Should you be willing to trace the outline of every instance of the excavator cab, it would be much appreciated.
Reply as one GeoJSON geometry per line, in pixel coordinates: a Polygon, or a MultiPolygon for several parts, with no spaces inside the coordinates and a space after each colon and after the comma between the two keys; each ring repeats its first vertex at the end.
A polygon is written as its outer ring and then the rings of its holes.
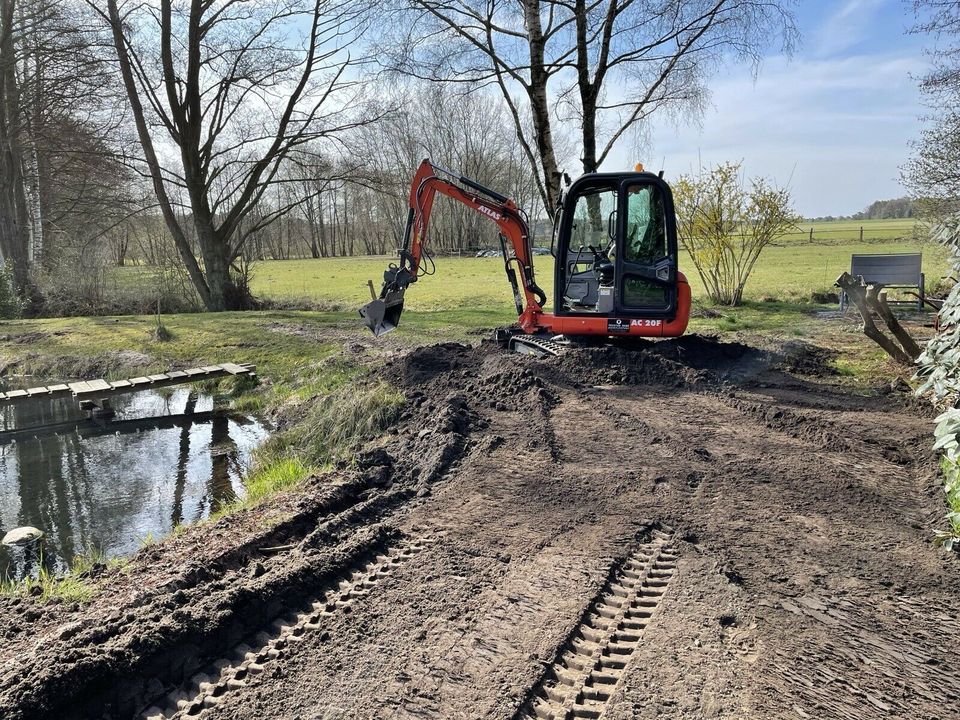
{"type": "Polygon", "coordinates": [[[670,320],[677,315],[677,237],[672,196],[668,185],[655,174],[640,173],[605,173],[585,175],[572,184],[563,197],[560,218],[555,230],[555,293],[554,308],[556,316],[608,316],[655,321],[670,320]]]}

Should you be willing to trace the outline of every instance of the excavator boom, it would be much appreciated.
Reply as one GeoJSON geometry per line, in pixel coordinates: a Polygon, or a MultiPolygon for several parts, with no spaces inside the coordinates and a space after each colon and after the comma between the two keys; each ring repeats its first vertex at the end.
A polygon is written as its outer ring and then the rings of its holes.
{"type": "Polygon", "coordinates": [[[360,309],[360,316],[377,337],[397,328],[402,311],[406,288],[421,276],[433,274],[423,266],[432,262],[424,247],[435,196],[438,192],[464,204],[497,224],[504,248],[508,275],[513,286],[520,323],[526,332],[535,332],[538,328],[537,317],[542,314],[546,297],[534,280],[529,229],[523,214],[510,199],[469,179],[433,165],[428,159],[423,159],[411,184],[407,222],[398,264],[392,262],[384,274],[384,280],[379,296],[360,309]]]}

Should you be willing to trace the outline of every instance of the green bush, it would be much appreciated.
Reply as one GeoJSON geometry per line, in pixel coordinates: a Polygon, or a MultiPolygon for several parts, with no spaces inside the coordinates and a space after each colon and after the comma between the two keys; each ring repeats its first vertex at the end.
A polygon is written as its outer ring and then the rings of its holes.
{"type": "Polygon", "coordinates": [[[21,317],[26,305],[25,301],[17,292],[13,276],[12,269],[9,264],[4,265],[0,265],[0,319],[15,319],[21,317]]]}
{"type": "MultiPolygon", "coordinates": [[[[918,359],[919,369],[916,376],[925,381],[917,393],[929,395],[935,404],[946,409],[936,420],[934,449],[941,453],[941,466],[949,512],[947,516],[951,530],[943,537],[945,546],[952,547],[960,542],[960,408],[956,407],[960,400],[960,283],[951,289],[940,313],[940,331],[929,343],[918,359]]],[[[960,272],[960,214],[938,225],[933,236],[951,249],[953,274],[960,272]]]]}

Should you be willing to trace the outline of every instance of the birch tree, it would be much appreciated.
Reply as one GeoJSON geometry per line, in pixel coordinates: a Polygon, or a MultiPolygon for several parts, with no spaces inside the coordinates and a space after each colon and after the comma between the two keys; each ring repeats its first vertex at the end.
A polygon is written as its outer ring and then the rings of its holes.
{"type": "Polygon", "coordinates": [[[766,50],[790,50],[796,34],[788,0],[399,0],[398,5],[411,20],[401,24],[382,50],[383,62],[389,69],[429,80],[498,88],[512,116],[517,139],[538,178],[538,189],[545,207],[552,209],[559,193],[563,158],[558,156],[555,139],[558,129],[570,123],[576,128],[580,146],[580,164],[584,172],[594,172],[604,163],[620,140],[654,114],[668,112],[697,117],[708,99],[707,81],[720,64],[732,59],[756,62],[766,50]]]}

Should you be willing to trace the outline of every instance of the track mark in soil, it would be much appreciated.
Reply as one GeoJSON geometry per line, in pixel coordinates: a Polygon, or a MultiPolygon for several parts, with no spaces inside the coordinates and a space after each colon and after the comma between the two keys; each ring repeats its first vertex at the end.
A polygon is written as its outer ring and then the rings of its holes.
{"type": "Polygon", "coordinates": [[[415,556],[434,540],[429,538],[419,538],[409,540],[377,556],[367,564],[355,570],[335,588],[329,590],[318,600],[309,603],[298,611],[289,610],[274,620],[267,629],[256,633],[234,647],[230,655],[214,662],[190,678],[184,686],[162,698],[159,702],[140,713],[137,720],[184,720],[200,717],[205,709],[217,705],[228,692],[245,687],[251,679],[265,670],[265,666],[276,660],[282,660],[289,648],[302,641],[308,632],[323,632],[327,620],[338,613],[351,612],[353,603],[365,597],[396,568],[415,556]]]}
{"type": "Polygon", "coordinates": [[[516,715],[517,720],[557,720],[571,718],[601,718],[606,705],[626,671],[630,658],[641,642],[644,631],[659,607],[676,568],[678,557],[671,544],[672,534],[655,530],[650,541],[642,545],[627,558],[592,603],[582,622],[561,649],[558,657],[531,693],[527,702],[516,715]]]}
{"type": "Polygon", "coordinates": [[[947,638],[956,638],[960,624],[948,610],[932,621],[924,616],[924,602],[892,597],[877,603],[875,599],[805,596],[780,601],[781,608],[793,614],[816,622],[831,630],[827,636],[804,630],[804,663],[785,652],[775,652],[770,667],[771,686],[788,710],[783,714],[801,718],[822,717],[852,720],[868,717],[908,717],[911,711],[922,708],[928,712],[953,706],[960,696],[956,689],[960,683],[960,673],[955,668],[947,638]],[[885,619],[873,615],[881,605],[885,619]],[[885,680],[896,682],[893,689],[885,680]]]}

